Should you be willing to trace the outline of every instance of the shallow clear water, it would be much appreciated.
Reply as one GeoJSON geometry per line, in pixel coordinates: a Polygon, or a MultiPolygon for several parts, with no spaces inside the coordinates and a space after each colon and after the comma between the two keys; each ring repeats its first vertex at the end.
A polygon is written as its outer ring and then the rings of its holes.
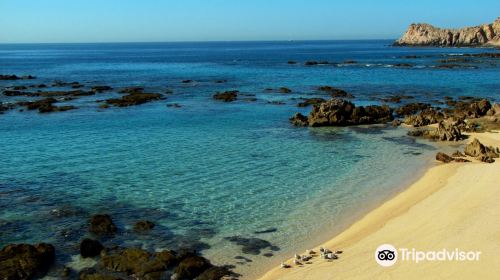
{"type": "MultiPolygon", "coordinates": [[[[105,212],[113,216],[121,231],[115,239],[106,240],[107,244],[136,245],[152,249],[195,246],[217,263],[237,264],[233,256],[242,255],[252,259],[251,263],[237,265],[237,271],[252,276],[330,235],[396,192],[421,173],[436,151],[434,144],[416,141],[405,136],[406,130],[389,127],[323,128],[313,129],[292,127],[287,119],[296,112],[308,112],[310,108],[297,108],[293,98],[322,95],[313,88],[322,85],[342,87],[355,95],[357,104],[377,104],[377,98],[399,93],[415,96],[416,101],[463,95],[484,96],[499,101],[499,69],[495,60],[480,64],[478,69],[439,70],[432,68],[438,58],[400,59],[404,55],[428,55],[485,51],[476,49],[413,49],[388,47],[389,41],[337,41],[328,42],[185,43],[141,44],[14,45],[0,45],[0,74],[35,75],[39,79],[32,81],[0,81],[0,87],[28,83],[50,83],[55,80],[78,81],[87,85],[109,85],[115,88],[134,85],[146,86],[148,92],[174,91],[163,100],[129,108],[98,109],[95,100],[118,94],[110,93],[71,101],[79,110],[49,114],[12,111],[0,116],[1,155],[0,172],[0,246],[14,242],[53,242],[60,251],[62,261],[77,253],[77,243],[86,233],[85,223],[92,213],[105,212]],[[264,248],[260,255],[244,255],[239,247],[223,238],[234,235],[263,238],[280,248],[279,252],[264,248]],[[255,94],[256,102],[219,103],[210,97],[217,91],[237,89],[244,94],[255,94]],[[146,218],[159,224],[150,235],[136,235],[130,229],[134,222],[146,218]],[[308,60],[357,61],[355,65],[305,67],[302,63],[308,60]],[[292,94],[268,93],[264,88],[291,87],[292,94]],[[415,64],[419,67],[404,69],[390,66],[402,62],[415,64]],[[259,234],[253,232],[276,227],[276,232],[259,234]],[[287,103],[280,106],[267,103],[274,100],[287,103]],[[170,103],[180,103],[182,108],[166,107],[170,103]],[[288,65],[287,60],[297,60],[300,64],[288,65]],[[180,83],[187,79],[195,80],[190,84],[180,83]],[[262,255],[270,252],[275,255],[269,258],[262,255]]],[[[0,101],[11,102],[17,98],[1,96],[0,101]]]]}

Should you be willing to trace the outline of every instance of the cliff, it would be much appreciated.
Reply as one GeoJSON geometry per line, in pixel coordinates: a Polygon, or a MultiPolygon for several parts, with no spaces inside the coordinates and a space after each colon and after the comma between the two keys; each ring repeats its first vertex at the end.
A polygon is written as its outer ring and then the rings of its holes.
{"type": "Polygon", "coordinates": [[[432,46],[455,47],[466,47],[471,46],[475,47],[486,46],[500,46],[500,16],[491,24],[485,24],[473,27],[467,27],[459,29],[444,29],[435,27],[429,24],[411,24],[405,34],[398,40],[394,42],[394,46],[432,46]]]}

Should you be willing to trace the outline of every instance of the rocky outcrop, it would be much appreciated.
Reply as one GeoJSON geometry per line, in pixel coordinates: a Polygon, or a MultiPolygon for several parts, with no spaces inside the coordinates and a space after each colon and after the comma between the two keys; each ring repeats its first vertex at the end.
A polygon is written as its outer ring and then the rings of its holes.
{"type": "Polygon", "coordinates": [[[460,29],[444,29],[435,27],[429,24],[411,24],[405,34],[393,44],[396,46],[435,46],[452,47],[475,46],[500,46],[500,18],[498,18],[491,24],[484,24],[479,26],[462,28],[460,29]]]}
{"type": "Polygon", "coordinates": [[[363,106],[356,107],[353,103],[342,99],[337,99],[335,98],[314,106],[308,117],[298,114],[294,115],[290,120],[294,125],[308,125],[312,127],[331,126],[343,126],[367,124],[385,123],[393,120],[392,110],[387,106],[375,106],[375,105],[363,107],[363,106]]]}
{"type": "Polygon", "coordinates": [[[34,245],[24,244],[12,244],[5,247],[0,251],[0,279],[30,279],[43,276],[43,274],[47,272],[49,268],[55,261],[55,250],[52,245],[44,243],[34,245]]]}
{"type": "Polygon", "coordinates": [[[433,108],[429,108],[420,112],[419,114],[415,115],[410,115],[405,118],[404,121],[405,124],[410,125],[414,127],[419,127],[437,123],[445,118],[444,117],[443,113],[442,113],[437,110],[433,108]]]}
{"type": "Polygon", "coordinates": [[[499,150],[494,148],[495,147],[488,147],[482,144],[479,140],[475,139],[465,147],[464,153],[469,156],[474,157],[479,160],[483,162],[491,163],[494,162],[494,158],[498,158],[499,156],[500,151],[499,150]]]}

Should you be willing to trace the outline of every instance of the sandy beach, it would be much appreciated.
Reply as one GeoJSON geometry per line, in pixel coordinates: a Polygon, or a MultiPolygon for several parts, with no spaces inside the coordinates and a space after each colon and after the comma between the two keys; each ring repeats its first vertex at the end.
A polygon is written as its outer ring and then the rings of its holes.
{"type": "MultiPolygon", "coordinates": [[[[283,279],[291,280],[314,279],[498,279],[500,268],[498,264],[498,252],[500,252],[500,194],[500,159],[491,164],[477,162],[463,163],[437,164],[426,172],[424,176],[404,191],[369,213],[346,230],[320,246],[333,250],[342,250],[338,260],[328,261],[315,256],[309,264],[298,266],[291,260],[286,261],[292,268],[275,268],[262,276],[260,280],[283,279]],[[391,244],[398,248],[415,249],[419,251],[439,251],[445,249],[451,252],[457,248],[462,251],[480,251],[479,261],[422,261],[417,263],[408,260],[402,261],[400,255],[398,261],[392,267],[382,267],[374,260],[375,249],[382,244],[391,244]]],[[[467,142],[476,138],[486,145],[500,146],[500,134],[496,133],[471,134],[467,142]]],[[[314,251],[319,252],[320,245],[314,251]]]]}

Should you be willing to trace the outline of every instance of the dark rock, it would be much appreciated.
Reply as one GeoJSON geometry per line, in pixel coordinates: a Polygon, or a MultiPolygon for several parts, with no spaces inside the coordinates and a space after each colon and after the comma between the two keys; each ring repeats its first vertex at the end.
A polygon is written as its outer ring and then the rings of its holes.
{"type": "Polygon", "coordinates": [[[410,125],[414,127],[419,127],[437,123],[445,118],[443,117],[445,117],[443,113],[433,108],[429,108],[422,111],[417,115],[414,115],[408,116],[404,119],[404,123],[408,125],[410,125]]]}
{"type": "Polygon", "coordinates": [[[232,102],[236,100],[238,95],[239,91],[235,90],[231,90],[231,91],[220,92],[213,95],[213,98],[224,102],[232,102]]]}
{"type": "Polygon", "coordinates": [[[206,270],[212,267],[211,263],[206,259],[200,256],[191,256],[182,260],[179,264],[175,270],[176,279],[182,280],[183,279],[193,279],[204,272],[206,270]]]}
{"type": "Polygon", "coordinates": [[[296,126],[307,126],[309,125],[308,118],[300,113],[296,113],[294,116],[289,119],[292,124],[296,126]]]}
{"type": "Polygon", "coordinates": [[[42,277],[48,270],[55,260],[55,250],[52,245],[44,243],[34,245],[24,244],[13,244],[5,246],[0,252],[0,279],[31,279],[37,277],[42,277]]]}
{"type": "Polygon", "coordinates": [[[141,279],[150,274],[165,271],[177,263],[177,259],[174,253],[168,250],[158,253],[152,254],[142,249],[136,248],[127,248],[113,254],[102,256],[99,263],[100,266],[111,271],[123,272],[129,275],[135,275],[141,279]]]}
{"type": "Polygon", "coordinates": [[[412,64],[404,63],[396,63],[398,64],[394,64],[394,67],[409,68],[414,66],[412,64]]]}
{"type": "Polygon", "coordinates": [[[23,80],[27,80],[36,79],[36,77],[29,75],[20,77],[16,75],[0,75],[0,80],[18,80],[22,79],[23,80]]]}
{"type": "Polygon", "coordinates": [[[308,66],[314,66],[320,64],[316,61],[308,61],[303,65],[308,66]]]}
{"type": "Polygon", "coordinates": [[[136,94],[143,93],[144,89],[143,87],[127,87],[120,90],[119,93],[128,94],[136,94]]]}
{"type": "Polygon", "coordinates": [[[440,152],[439,151],[436,155],[436,160],[446,163],[448,163],[454,161],[454,159],[450,156],[444,153],[440,152]]]}
{"type": "Polygon", "coordinates": [[[90,226],[89,231],[92,233],[99,235],[113,234],[117,232],[117,228],[115,224],[113,222],[110,216],[106,214],[102,215],[101,214],[97,214],[92,217],[90,221],[90,226]]]}
{"type": "Polygon", "coordinates": [[[102,245],[99,241],[86,238],[80,244],[80,254],[83,258],[94,257],[98,256],[104,248],[102,245]]]}
{"type": "Polygon", "coordinates": [[[443,121],[441,121],[438,126],[436,133],[437,138],[441,141],[458,141],[463,139],[463,137],[459,128],[456,121],[452,123],[447,123],[443,121]]]}
{"type": "Polygon", "coordinates": [[[421,103],[410,103],[402,106],[398,108],[394,111],[397,116],[403,117],[416,114],[417,113],[423,110],[431,108],[431,104],[421,103]]]}
{"type": "Polygon", "coordinates": [[[129,94],[117,99],[110,99],[106,100],[107,104],[119,107],[125,107],[143,104],[149,102],[162,99],[162,95],[161,94],[149,93],[132,93],[134,94],[129,94]]]}
{"type": "Polygon", "coordinates": [[[187,79],[189,80],[183,80],[182,83],[186,83],[185,84],[194,82],[195,81],[191,80],[187,79]]]}
{"type": "Polygon", "coordinates": [[[247,238],[239,236],[234,236],[230,237],[226,237],[225,239],[236,244],[240,246],[242,246],[242,252],[246,254],[249,254],[256,255],[260,254],[262,249],[269,248],[274,251],[280,250],[279,249],[279,248],[275,246],[274,246],[269,242],[265,240],[257,238],[247,238]]]}
{"type": "Polygon", "coordinates": [[[282,101],[268,101],[268,104],[277,105],[285,105],[286,103],[282,101]]]}
{"type": "Polygon", "coordinates": [[[497,158],[499,157],[499,153],[497,151],[494,147],[488,147],[479,142],[479,140],[475,139],[471,142],[471,143],[467,144],[465,148],[464,153],[469,156],[477,158],[481,161],[486,162],[494,162],[493,158],[497,158]]]}
{"type": "Polygon", "coordinates": [[[488,156],[484,155],[480,156],[477,159],[482,162],[489,163],[494,163],[495,161],[494,159],[488,156]]]}
{"type": "Polygon", "coordinates": [[[296,63],[298,62],[294,61],[291,60],[286,63],[293,65],[294,64],[298,64],[296,63]]]}
{"type": "Polygon", "coordinates": [[[465,157],[465,154],[464,154],[457,150],[458,151],[456,151],[451,155],[455,158],[460,157],[465,157]]]}
{"type": "Polygon", "coordinates": [[[109,91],[113,89],[112,87],[108,86],[93,86],[91,89],[92,92],[99,93],[106,91],[109,91]]]}
{"type": "Polygon", "coordinates": [[[259,231],[256,231],[253,233],[258,234],[272,233],[278,231],[278,229],[276,228],[270,228],[268,229],[263,230],[259,231]]]}
{"type": "Polygon", "coordinates": [[[135,224],[133,228],[134,228],[134,231],[141,232],[152,230],[155,226],[155,225],[153,222],[145,220],[141,221],[139,221],[136,223],[135,224]]]}
{"type": "Polygon", "coordinates": [[[297,104],[298,107],[307,107],[311,105],[318,105],[326,101],[325,99],[321,98],[305,98],[304,101],[297,104]]]}
{"type": "Polygon", "coordinates": [[[207,269],[197,277],[196,276],[196,280],[218,280],[224,277],[225,276],[229,276],[233,274],[230,270],[224,267],[217,267],[215,266],[207,269]]]}
{"type": "Polygon", "coordinates": [[[292,91],[291,89],[284,87],[282,87],[279,89],[280,93],[291,93],[292,91]]]}
{"type": "Polygon", "coordinates": [[[26,106],[28,110],[34,110],[38,109],[39,113],[59,112],[71,110],[77,108],[74,106],[54,106],[53,104],[57,102],[57,100],[53,98],[45,98],[45,99],[29,102],[31,101],[23,102],[19,102],[18,105],[22,106],[26,106]]]}
{"type": "Polygon", "coordinates": [[[124,280],[124,279],[117,276],[111,274],[101,273],[91,269],[85,269],[79,273],[79,280],[124,280]]]}
{"type": "Polygon", "coordinates": [[[352,103],[348,101],[334,98],[319,105],[315,105],[307,118],[309,126],[315,127],[322,126],[342,126],[366,124],[384,123],[393,120],[392,111],[388,106],[367,106],[365,107],[361,106],[357,107],[352,103]]]}
{"type": "Polygon", "coordinates": [[[355,97],[351,94],[341,89],[336,88],[329,86],[322,86],[317,89],[320,91],[322,91],[327,93],[330,94],[331,97],[348,98],[353,98],[355,97]]]}
{"type": "Polygon", "coordinates": [[[358,61],[351,60],[347,60],[342,63],[344,64],[356,64],[357,62],[358,61]]]}
{"type": "Polygon", "coordinates": [[[456,162],[463,163],[467,163],[472,161],[462,158],[454,158],[454,161],[456,162]]]}

